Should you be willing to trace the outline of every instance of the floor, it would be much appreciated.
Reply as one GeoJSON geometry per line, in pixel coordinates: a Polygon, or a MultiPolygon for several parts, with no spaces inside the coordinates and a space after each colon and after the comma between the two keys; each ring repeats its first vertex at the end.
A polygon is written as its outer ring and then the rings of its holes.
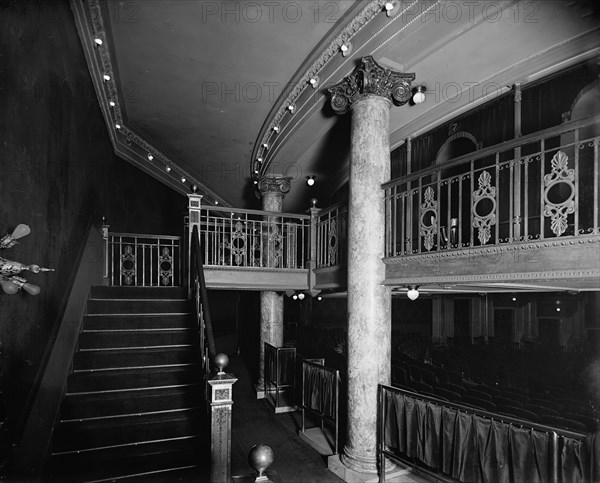
{"type": "MultiPolygon", "coordinates": [[[[274,453],[274,462],[266,471],[267,476],[275,483],[335,483],[343,481],[327,469],[327,459],[299,438],[298,431],[301,426],[301,416],[299,411],[279,414],[275,414],[273,408],[265,399],[257,400],[251,377],[242,361],[238,358],[232,358],[226,371],[235,375],[238,379],[233,388],[232,455],[232,474],[238,482],[255,481],[248,476],[253,474],[246,457],[255,444],[265,444],[271,447],[274,453]]],[[[390,483],[420,483],[432,481],[413,474],[408,474],[386,480],[390,483]]]]}
{"type": "Polygon", "coordinates": [[[233,388],[232,457],[232,476],[250,475],[252,471],[247,460],[247,456],[252,447],[257,444],[265,444],[271,447],[274,453],[274,463],[265,472],[274,483],[336,483],[342,481],[327,469],[326,459],[299,439],[298,434],[301,423],[300,412],[294,412],[275,414],[273,408],[265,399],[257,400],[255,391],[252,385],[250,375],[240,359],[232,358],[226,371],[232,373],[239,378],[233,388]]]}

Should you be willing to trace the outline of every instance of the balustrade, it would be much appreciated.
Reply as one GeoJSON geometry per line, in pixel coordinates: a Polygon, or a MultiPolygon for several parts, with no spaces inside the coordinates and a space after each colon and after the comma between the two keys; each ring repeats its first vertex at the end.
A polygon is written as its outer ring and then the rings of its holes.
{"type": "Polygon", "coordinates": [[[599,175],[598,152],[600,141],[600,117],[568,123],[460,157],[451,162],[424,170],[384,185],[386,204],[386,257],[403,256],[438,251],[565,237],[576,237],[600,234],[598,206],[599,175]]]}
{"type": "Polygon", "coordinates": [[[317,254],[316,267],[321,268],[344,264],[346,263],[347,249],[347,205],[339,203],[319,212],[315,228],[317,233],[317,254]]]}
{"type": "Polygon", "coordinates": [[[105,250],[108,255],[106,259],[105,276],[112,286],[180,286],[182,273],[181,260],[181,236],[171,236],[120,233],[105,233],[105,250]]]}
{"type": "Polygon", "coordinates": [[[308,252],[310,216],[252,210],[244,210],[215,207],[202,207],[200,218],[200,237],[204,252],[205,266],[260,268],[304,269],[308,252]]]}

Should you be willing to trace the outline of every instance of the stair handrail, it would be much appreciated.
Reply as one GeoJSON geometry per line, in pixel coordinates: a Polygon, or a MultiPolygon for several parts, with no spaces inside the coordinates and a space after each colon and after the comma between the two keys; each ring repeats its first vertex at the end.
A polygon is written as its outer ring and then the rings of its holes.
{"type": "Polygon", "coordinates": [[[199,239],[198,228],[195,224],[193,227],[191,239],[191,247],[190,283],[194,283],[192,292],[195,304],[195,316],[199,328],[201,339],[201,347],[203,364],[206,374],[210,373],[210,366],[216,354],[213,329],[209,306],[202,256],[199,239]],[[205,355],[208,348],[208,357],[205,355]]]}

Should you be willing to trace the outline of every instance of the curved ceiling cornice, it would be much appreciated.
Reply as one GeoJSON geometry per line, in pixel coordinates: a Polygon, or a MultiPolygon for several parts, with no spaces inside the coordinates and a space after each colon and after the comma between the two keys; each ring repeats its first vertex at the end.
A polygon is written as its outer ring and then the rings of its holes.
{"type": "Polygon", "coordinates": [[[256,179],[266,173],[277,152],[283,145],[298,125],[316,108],[321,108],[327,97],[325,85],[337,83],[354,69],[357,59],[375,52],[390,41],[409,25],[417,21],[438,5],[440,0],[433,1],[417,9],[418,14],[414,14],[418,0],[401,6],[398,2],[389,2],[385,0],[375,0],[370,2],[357,13],[347,22],[339,25],[308,58],[290,81],[291,88],[279,97],[265,121],[256,141],[250,163],[250,169],[256,179]],[[379,44],[367,52],[363,47],[373,41],[379,41],[379,44]],[[368,29],[363,38],[357,39],[359,33],[368,29]],[[386,3],[394,6],[393,10],[387,12],[386,3]],[[398,25],[393,32],[388,32],[393,24],[398,25]],[[352,45],[355,38],[358,45],[352,45]],[[343,45],[348,50],[342,51],[343,45]]]}
{"type": "Polygon", "coordinates": [[[113,146],[115,153],[184,195],[191,192],[191,186],[195,184],[198,188],[198,192],[204,196],[204,202],[226,206],[232,205],[187,171],[181,168],[181,162],[174,156],[168,153],[155,142],[137,134],[134,127],[129,125],[121,107],[122,97],[117,86],[117,72],[112,58],[111,47],[107,41],[110,37],[106,31],[100,0],[71,0],[71,6],[97,96],[113,146]]]}

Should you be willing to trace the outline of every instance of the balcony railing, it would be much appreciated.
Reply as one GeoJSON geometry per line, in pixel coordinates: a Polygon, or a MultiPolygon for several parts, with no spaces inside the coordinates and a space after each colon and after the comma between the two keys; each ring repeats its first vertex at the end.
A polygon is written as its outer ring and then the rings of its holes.
{"type": "Polygon", "coordinates": [[[347,205],[339,203],[319,212],[315,228],[317,233],[317,254],[316,267],[321,268],[344,264],[346,263],[347,249],[347,226],[348,218],[347,205]]]}
{"type": "Polygon", "coordinates": [[[120,233],[108,233],[106,240],[106,259],[105,276],[111,285],[120,286],[181,286],[181,237],[174,236],[120,233]]]}
{"type": "Polygon", "coordinates": [[[430,168],[384,185],[386,205],[386,257],[393,257],[464,248],[599,234],[599,216],[598,207],[599,173],[598,152],[600,141],[600,116],[585,120],[568,123],[460,157],[448,163],[430,168]]]}
{"type": "Polygon", "coordinates": [[[304,269],[308,254],[310,216],[304,215],[215,207],[202,207],[200,218],[200,240],[204,253],[205,266],[238,267],[253,268],[304,269]]]}

